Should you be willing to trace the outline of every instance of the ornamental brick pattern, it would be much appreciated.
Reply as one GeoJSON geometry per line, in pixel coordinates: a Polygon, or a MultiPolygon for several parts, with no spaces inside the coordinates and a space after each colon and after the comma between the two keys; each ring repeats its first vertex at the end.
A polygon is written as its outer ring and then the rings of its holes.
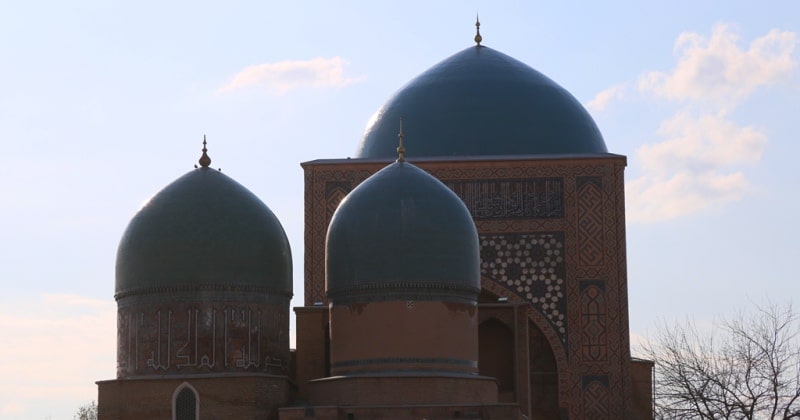
{"type": "Polygon", "coordinates": [[[606,323],[607,319],[605,299],[605,287],[602,281],[582,281],[581,284],[582,293],[580,302],[582,315],[581,321],[581,342],[583,359],[587,362],[602,362],[607,360],[607,332],[606,323]]]}
{"type": "Polygon", "coordinates": [[[578,201],[578,220],[579,250],[580,266],[602,267],[604,263],[604,254],[605,246],[603,226],[602,187],[602,177],[579,177],[577,181],[578,201]]]}
{"type": "Polygon", "coordinates": [[[611,416],[607,383],[607,378],[603,377],[594,378],[589,377],[585,378],[583,403],[584,411],[584,418],[598,420],[616,418],[616,416],[611,416]]]}

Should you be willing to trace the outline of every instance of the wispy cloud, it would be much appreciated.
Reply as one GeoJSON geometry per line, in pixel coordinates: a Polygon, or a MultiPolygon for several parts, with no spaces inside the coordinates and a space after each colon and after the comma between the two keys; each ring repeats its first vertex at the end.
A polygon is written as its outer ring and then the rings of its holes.
{"type": "Polygon", "coordinates": [[[647,222],[672,219],[741,199],[751,189],[745,175],[745,168],[760,161],[767,142],[767,136],[757,128],[737,123],[728,115],[760,88],[788,81],[798,67],[792,54],[798,42],[796,33],[774,29],[750,42],[746,49],[742,47],[739,37],[730,25],[719,24],[713,27],[710,37],[690,31],[680,34],[675,42],[676,66],[670,71],[648,71],[639,76],[635,84],[621,83],[599,93],[587,105],[592,111],[601,112],[614,102],[633,96],[676,102],[681,106],[676,113],[662,122],[655,134],[658,141],[641,146],[635,153],[635,162],[640,165],[642,175],[626,184],[627,218],[631,221],[647,222]]]}
{"type": "Polygon", "coordinates": [[[635,154],[644,174],[626,185],[628,217],[632,221],[662,221],[690,214],[715,206],[738,200],[744,196],[750,188],[741,169],[745,165],[759,162],[768,139],[765,135],[752,127],[741,127],[719,115],[705,115],[698,117],[682,112],[661,123],[658,133],[664,140],[658,143],[641,146],[635,154]]]}
{"type": "Polygon", "coordinates": [[[17,402],[8,403],[1,408],[0,409],[0,414],[7,415],[18,415],[24,413],[26,410],[26,406],[17,402]]]}
{"type": "Polygon", "coordinates": [[[657,134],[666,139],[658,143],[640,147],[637,154],[643,165],[653,172],[666,172],[677,169],[688,169],[699,171],[744,163],[754,163],[760,160],[767,140],[765,135],[752,127],[742,127],[720,115],[707,114],[696,117],[687,112],[681,112],[662,122],[657,134]]]}
{"type": "Polygon", "coordinates": [[[264,89],[278,93],[283,93],[300,88],[324,88],[341,87],[362,81],[365,77],[344,77],[344,68],[347,62],[339,56],[329,58],[320,57],[303,61],[285,61],[259,64],[246,67],[232,77],[230,81],[218,90],[221,92],[228,92],[241,89],[252,88],[264,89]]]}
{"type": "Polygon", "coordinates": [[[644,74],[638,79],[638,89],[643,92],[652,94],[673,100],[712,101],[722,107],[733,106],[746,98],[759,87],[772,85],[787,79],[798,66],[791,55],[797,42],[797,35],[792,32],[774,29],[752,41],[747,49],[740,48],[738,36],[729,25],[721,24],[714,26],[710,38],[694,32],[683,32],[677,39],[674,49],[679,58],[676,67],[670,72],[651,71],[644,74]]]}
{"type": "Polygon", "coordinates": [[[598,112],[605,110],[610,103],[614,100],[619,100],[625,97],[628,87],[627,83],[621,83],[600,92],[592,99],[586,105],[589,110],[598,112]]]}
{"type": "Polygon", "coordinates": [[[113,301],[97,300],[74,295],[44,295],[38,299],[30,301],[22,301],[0,307],[0,333],[3,337],[3,344],[0,348],[0,360],[6,361],[0,364],[0,419],[30,417],[35,409],[40,409],[41,401],[53,400],[54,396],[77,407],[96,398],[97,391],[94,382],[103,379],[112,379],[115,375],[116,308],[113,301]]]}
{"type": "Polygon", "coordinates": [[[628,200],[628,220],[634,222],[647,222],[667,220],[694,213],[711,207],[740,199],[748,188],[748,184],[741,172],[729,173],[721,173],[717,171],[709,171],[701,173],[694,173],[690,171],[682,170],[665,177],[652,174],[644,175],[626,184],[626,194],[633,199],[628,200]]]}

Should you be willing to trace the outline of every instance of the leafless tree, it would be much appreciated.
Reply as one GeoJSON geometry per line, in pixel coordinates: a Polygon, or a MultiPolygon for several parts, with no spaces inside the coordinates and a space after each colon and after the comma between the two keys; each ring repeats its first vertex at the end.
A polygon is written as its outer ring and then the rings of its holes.
{"type": "Polygon", "coordinates": [[[781,306],[770,304],[756,307],[752,313],[740,312],[715,324],[709,333],[702,332],[694,322],[689,321],[671,326],[662,325],[657,336],[642,347],[643,354],[655,362],[655,409],[657,419],[800,419],[800,317],[792,311],[791,305],[781,306]]]}
{"type": "Polygon", "coordinates": [[[91,401],[91,402],[84,405],[80,407],[74,417],[75,420],[97,420],[97,405],[95,401],[91,401]]]}

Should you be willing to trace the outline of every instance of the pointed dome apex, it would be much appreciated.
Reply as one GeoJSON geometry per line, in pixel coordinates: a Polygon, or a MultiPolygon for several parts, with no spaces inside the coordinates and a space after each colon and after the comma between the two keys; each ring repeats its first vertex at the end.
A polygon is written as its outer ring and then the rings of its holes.
{"type": "Polygon", "coordinates": [[[476,34],[474,38],[474,40],[476,43],[479,47],[482,41],[482,37],[480,33],[480,23],[479,18],[476,14],[476,24],[475,22],[476,30],[476,34]]]}
{"type": "Polygon", "coordinates": [[[367,127],[356,157],[390,159],[396,156],[396,144],[390,140],[395,138],[398,118],[402,115],[405,120],[404,130],[407,137],[408,157],[530,155],[559,154],[602,154],[608,152],[600,131],[586,110],[569,92],[547,77],[524,63],[488,47],[476,44],[442,61],[406,84],[377,111],[367,127]]]}
{"type": "Polygon", "coordinates": [[[201,157],[198,162],[202,167],[209,167],[211,162],[211,160],[207,153],[207,144],[206,137],[204,134],[203,139],[203,146],[202,153],[201,157]]]}

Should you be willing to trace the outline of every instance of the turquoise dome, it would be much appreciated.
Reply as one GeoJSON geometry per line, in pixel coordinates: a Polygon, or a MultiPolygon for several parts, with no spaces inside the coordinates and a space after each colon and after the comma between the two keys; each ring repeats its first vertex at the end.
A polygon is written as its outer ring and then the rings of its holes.
{"type": "Polygon", "coordinates": [[[405,85],[379,109],[368,124],[356,157],[389,159],[396,155],[398,120],[403,117],[408,149],[407,157],[478,156],[564,154],[602,154],[608,152],[600,131],[584,107],[566,90],[542,74],[522,62],[485,46],[472,46],[442,61],[405,85]]]}
{"type": "Polygon", "coordinates": [[[152,197],[131,220],[120,242],[117,253],[115,294],[117,298],[130,294],[188,290],[251,290],[292,296],[292,265],[290,247],[285,233],[279,221],[266,205],[250,191],[223,173],[204,166],[192,171],[177,179],[152,197]]]}
{"type": "Polygon", "coordinates": [[[339,205],[333,216],[328,229],[326,251],[326,291],[332,303],[356,303],[393,300],[434,300],[475,302],[480,291],[480,264],[478,234],[470,213],[459,197],[433,176],[408,162],[398,161],[380,170],[351,191],[339,205]]]}

